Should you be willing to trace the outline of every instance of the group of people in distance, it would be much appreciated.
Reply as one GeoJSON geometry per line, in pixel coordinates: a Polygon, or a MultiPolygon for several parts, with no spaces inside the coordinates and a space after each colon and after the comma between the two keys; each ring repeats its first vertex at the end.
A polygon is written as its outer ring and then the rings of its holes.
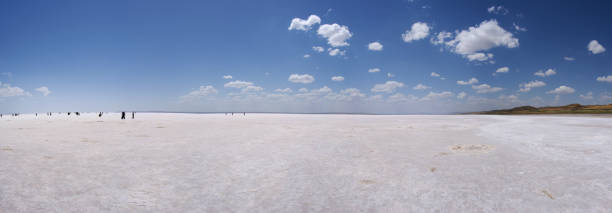
{"type": "MultiPolygon", "coordinates": [[[[125,112],[121,112],[121,119],[125,119],[126,118],[126,114],[125,112]]],[[[11,116],[16,117],[20,115],[19,113],[11,113],[11,116]]],[[[132,112],[131,114],[132,119],[136,118],[135,117],[135,112],[132,112]]],[[[98,117],[102,117],[103,113],[104,112],[99,112],[98,115],[98,117]]],[[[52,116],[52,112],[47,112],[46,115],[48,116],[52,116]]],[[[79,112],[75,112],[73,113],[77,116],[80,116],[80,114],[79,112]]],[[[70,116],[71,114],[71,112],[67,112],[67,115],[70,116]]],[[[0,114],[0,118],[4,117],[3,116],[3,114],[0,114]]],[[[36,118],[38,115],[38,113],[35,113],[36,118]]],[[[61,114],[60,112],[59,114],[61,114]]]]}
{"type": "MultiPolygon", "coordinates": [[[[243,116],[247,115],[246,114],[246,112],[243,112],[243,116]]],[[[231,115],[234,115],[234,112],[231,112],[231,115]]],[[[227,111],[225,114],[226,115],[228,115],[227,111]]]]}

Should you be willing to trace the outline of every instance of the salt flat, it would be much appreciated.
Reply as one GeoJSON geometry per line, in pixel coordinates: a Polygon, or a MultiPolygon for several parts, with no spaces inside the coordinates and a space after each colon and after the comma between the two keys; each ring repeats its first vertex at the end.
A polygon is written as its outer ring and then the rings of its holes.
{"type": "Polygon", "coordinates": [[[609,212],[612,207],[612,118],[591,116],[495,116],[473,115],[337,115],[249,114],[245,115],[136,113],[136,120],[120,120],[118,114],[105,114],[101,119],[94,114],[84,114],[79,117],[54,114],[51,118],[44,116],[23,115],[17,118],[4,116],[0,121],[0,212],[359,212],[609,212]]]}

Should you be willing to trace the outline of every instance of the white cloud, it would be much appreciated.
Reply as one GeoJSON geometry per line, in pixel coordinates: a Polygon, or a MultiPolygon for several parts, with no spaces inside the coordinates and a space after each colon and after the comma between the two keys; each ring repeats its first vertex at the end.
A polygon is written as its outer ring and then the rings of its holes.
{"type": "Polygon", "coordinates": [[[556,74],[556,71],[553,69],[549,69],[545,71],[540,70],[535,73],[533,74],[537,76],[544,77],[551,76],[556,74]]]}
{"type": "Polygon", "coordinates": [[[472,89],[476,90],[477,93],[493,93],[501,91],[504,88],[496,87],[491,87],[490,85],[486,84],[483,84],[479,85],[472,85],[472,89]]]}
{"type": "Polygon", "coordinates": [[[537,81],[532,81],[525,83],[519,85],[520,89],[518,90],[521,92],[528,92],[533,88],[542,87],[546,85],[546,83],[541,81],[535,80],[537,81]]]}
{"type": "Polygon", "coordinates": [[[487,20],[489,21],[484,21],[477,26],[473,27],[469,27],[469,29],[458,32],[454,39],[445,43],[449,46],[454,48],[454,52],[465,56],[474,54],[481,51],[485,51],[495,47],[504,46],[508,48],[515,48],[519,46],[519,40],[513,37],[512,33],[508,32],[498,25],[497,20],[487,20]]]}
{"type": "Polygon", "coordinates": [[[467,95],[468,94],[464,92],[460,92],[457,96],[458,99],[464,99],[467,95]]]}
{"type": "Polygon", "coordinates": [[[310,58],[312,56],[308,54],[306,54],[302,57],[306,58],[310,58]]]}
{"type": "Polygon", "coordinates": [[[402,102],[415,101],[419,98],[413,95],[405,95],[400,93],[396,93],[392,95],[390,95],[387,99],[387,101],[394,103],[397,102],[402,102]]]}
{"type": "Polygon", "coordinates": [[[333,24],[324,24],[320,26],[317,32],[318,34],[327,39],[328,39],[328,44],[332,46],[333,47],[348,46],[349,44],[345,41],[352,37],[352,33],[350,32],[348,27],[343,25],[342,26],[335,23],[333,24]]]}
{"type": "Polygon", "coordinates": [[[306,84],[312,83],[315,80],[313,76],[306,74],[301,74],[303,75],[297,74],[291,74],[288,79],[288,81],[295,83],[299,83],[306,84]]]}
{"type": "Polygon", "coordinates": [[[252,82],[248,82],[237,80],[236,81],[232,81],[225,84],[224,83],[224,87],[235,88],[243,88],[248,86],[252,86],[253,84],[252,82]]]}
{"type": "Polygon", "coordinates": [[[411,29],[406,31],[402,36],[404,42],[410,42],[423,39],[429,35],[429,33],[430,27],[426,24],[428,23],[421,22],[417,22],[412,25],[411,29]]]}
{"type": "Polygon", "coordinates": [[[234,78],[230,75],[225,75],[224,74],[223,79],[231,79],[234,78]]]}
{"type": "Polygon", "coordinates": [[[566,86],[563,85],[553,90],[547,92],[547,94],[558,94],[556,95],[563,94],[570,94],[575,92],[575,90],[573,88],[566,86]]]}
{"type": "Polygon", "coordinates": [[[487,7],[487,11],[490,13],[494,14],[498,14],[505,15],[509,13],[509,10],[508,10],[502,6],[492,6],[488,8],[487,7]]]}
{"type": "Polygon", "coordinates": [[[382,51],[383,49],[383,45],[381,43],[377,42],[373,42],[368,44],[368,49],[372,51],[382,51]]]}
{"type": "Polygon", "coordinates": [[[342,76],[335,76],[331,77],[331,80],[334,81],[339,82],[344,81],[344,77],[342,76]]]}
{"type": "Polygon", "coordinates": [[[373,92],[381,92],[390,93],[394,92],[397,88],[400,88],[404,86],[404,84],[400,82],[394,81],[388,81],[383,84],[377,84],[370,90],[373,92]]]}
{"type": "Polygon", "coordinates": [[[437,36],[431,38],[430,41],[432,44],[437,45],[438,45],[446,43],[448,39],[452,37],[452,33],[444,31],[440,32],[436,35],[437,36]]]}
{"type": "Polygon", "coordinates": [[[444,91],[444,92],[437,93],[435,92],[429,92],[429,94],[423,97],[421,100],[426,100],[424,101],[433,100],[447,98],[452,97],[453,95],[453,93],[448,91],[444,91]]]}
{"type": "Polygon", "coordinates": [[[370,68],[372,69],[368,69],[369,74],[370,73],[374,73],[379,72],[382,70],[379,68],[370,68]]]}
{"type": "Polygon", "coordinates": [[[308,89],[304,88],[301,88],[297,91],[303,93],[308,92],[308,89]]]}
{"type": "Polygon", "coordinates": [[[387,77],[388,77],[390,78],[395,77],[395,75],[391,73],[387,73],[387,77]]]}
{"type": "Polygon", "coordinates": [[[586,95],[582,94],[578,96],[581,98],[587,100],[592,100],[593,98],[593,94],[592,92],[588,92],[586,95]]]}
{"type": "Polygon", "coordinates": [[[527,29],[523,27],[521,27],[518,25],[514,23],[513,22],[513,27],[514,27],[516,31],[520,31],[524,32],[528,30],[527,29]]]}
{"type": "Polygon", "coordinates": [[[263,90],[263,88],[258,86],[250,85],[245,87],[240,91],[244,93],[254,92],[258,92],[263,90]]]}
{"type": "Polygon", "coordinates": [[[35,90],[42,93],[44,96],[48,96],[51,92],[46,86],[41,86],[43,87],[36,88],[35,90]]]}
{"type": "Polygon", "coordinates": [[[281,89],[280,88],[273,91],[283,93],[289,93],[293,92],[291,88],[287,88],[281,89]]]}
{"type": "Polygon", "coordinates": [[[355,88],[346,88],[348,89],[341,90],[340,94],[344,96],[343,99],[351,100],[352,98],[359,97],[365,97],[365,94],[361,93],[359,89],[355,88]]]}
{"type": "Polygon", "coordinates": [[[589,51],[594,54],[597,54],[605,52],[606,50],[597,40],[593,40],[589,42],[588,46],[587,46],[589,51]]]}
{"type": "Polygon", "coordinates": [[[508,67],[500,67],[502,68],[498,68],[496,71],[496,73],[506,73],[510,70],[509,69],[508,67]]]}
{"type": "Polygon", "coordinates": [[[291,23],[288,29],[291,30],[298,30],[307,31],[311,29],[314,24],[319,24],[321,23],[321,19],[318,16],[314,15],[310,15],[307,20],[296,18],[292,19],[291,23]]]}
{"type": "Polygon", "coordinates": [[[18,87],[13,87],[8,84],[0,82],[0,97],[5,97],[24,96],[31,96],[31,94],[22,89],[18,87]]]}
{"type": "Polygon", "coordinates": [[[430,76],[433,77],[440,77],[440,74],[439,74],[435,72],[431,72],[430,76]]]}
{"type": "Polygon", "coordinates": [[[334,48],[336,49],[329,48],[328,51],[329,51],[329,55],[332,56],[341,55],[345,55],[345,51],[341,51],[340,49],[334,48]]]}
{"type": "Polygon", "coordinates": [[[482,53],[475,53],[467,55],[468,60],[471,61],[475,61],[473,60],[480,61],[486,61],[493,58],[493,54],[491,53],[486,53],[488,54],[482,53]]]}
{"type": "Polygon", "coordinates": [[[413,90],[424,90],[432,88],[430,87],[425,85],[418,83],[420,84],[417,84],[414,88],[413,86],[413,90]]]}
{"type": "Polygon", "coordinates": [[[323,47],[319,46],[313,46],[312,49],[317,52],[324,52],[325,50],[323,47]]]}
{"type": "Polygon", "coordinates": [[[603,76],[597,77],[597,79],[596,80],[600,82],[603,82],[612,83],[612,75],[607,75],[609,76],[603,76]]]}
{"type": "Polygon", "coordinates": [[[564,60],[569,61],[573,61],[576,59],[572,57],[566,57],[568,56],[564,57],[564,60]]]}
{"type": "Polygon", "coordinates": [[[181,97],[181,99],[188,100],[203,97],[214,94],[217,94],[218,92],[213,86],[207,85],[209,86],[200,86],[198,90],[193,91],[181,97]]]}
{"type": "Polygon", "coordinates": [[[472,78],[467,81],[460,80],[458,81],[457,82],[458,85],[469,85],[474,84],[479,82],[478,79],[474,78],[472,78]]]}

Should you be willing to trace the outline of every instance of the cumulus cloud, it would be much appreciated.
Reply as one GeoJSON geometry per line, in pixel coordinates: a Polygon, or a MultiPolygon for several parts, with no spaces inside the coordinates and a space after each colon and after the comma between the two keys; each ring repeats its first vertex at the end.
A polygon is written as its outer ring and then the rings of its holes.
{"type": "Polygon", "coordinates": [[[52,92],[45,86],[41,86],[43,87],[36,88],[35,90],[43,94],[43,96],[47,96],[52,92]]]}
{"type": "Polygon", "coordinates": [[[392,93],[398,88],[400,88],[404,86],[404,84],[400,82],[394,81],[388,81],[383,84],[377,84],[370,90],[373,92],[377,92],[392,93]]]}
{"type": "Polygon", "coordinates": [[[540,70],[534,73],[534,75],[538,76],[543,77],[551,76],[556,74],[556,71],[553,69],[549,69],[545,71],[540,70]]]}
{"type": "Polygon", "coordinates": [[[302,57],[306,58],[310,58],[312,56],[308,54],[306,54],[302,57]]]}
{"type": "Polygon", "coordinates": [[[336,49],[329,48],[328,51],[330,56],[343,55],[345,55],[345,51],[343,50],[342,50],[335,48],[336,49]]]}
{"type": "Polygon", "coordinates": [[[313,51],[320,52],[324,52],[325,50],[323,47],[319,46],[314,46],[312,47],[313,51]]]}
{"type": "Polygon", "coordinates": [[[306,88],[301,88],[297,91],[303,93],[308,92],[308,89],[306,88]]]}
{"type": "Polygon", "coordinates": [[[486,53],[488,54],[482,53],[475,53],[465,56],[467,57],[469,61],[486,61],[493,58],[494,55],[491,53],[486,53]]]}
{"type": "Polygon", "coordinates": [[[593,54],[597,54],[605,52],[607,50],[596,40],[591,40],[587,46],[588,50],[593,54]]]}
{"type": "Polygon", "coordinates": [[[509,10],[508,10],[502,6],[492,6],[488,8],[487,7],[487,11],[492,14],[498,14],[505,15],[509,13],[509,10]]]}
{"type": "Polygon", "coordinates": [[[209,86],[200,86],[198,90],[193,91],[183,96],[181,96],[181,99],[185,100],[189,100],[207,96],[214,94],[217,94],[218,92],[213,86],[207,85],[209,86]]]}
{"type": "Polygon", "coordinates": [[[603,76],[597,77],[597,79],[596,80],[600,82],[603,82],[612,83],[612,75],[607,75],[609,76],[603,76]]]}
{"type": "Polygon", "coordinates": [[[370,73],[374,73],[379,72],[382,70],[379,68],[370,68],[372,69],[368,69],[369,74],[370,73]]]}
{"type": "Polygon", "coordinates": [[[576,91],[572,88],[568,86],[563,85],[553,90],[547,92],[547,94],[558,94],[556,95],[563,94],[570,94],[575,92],[576,91]]]}
{"type": "Polygon", "coordinates": [[[510,70],[509,69],[508,67],[500,67],[502,68],[498,68],[496,71],[496,73],[506,73],[510,70]]]}
{"type": "Polygon", "coordinates": [[[395,77],[395,75],[391,73],[387,73],[387,77],[388,77],[390,78],[395,77]]]}
{"type": "Polygon", "coordinates": [[[542,87],[546,85],[546,83],[541,81],[535,80],[537,81],[532,81],[525,83],[520,84],[519,87],[520,87],[519,91],[522,92],[528,92],[533,88],[542,87]]]}
{"type": "Polygon", "coordinates": [[[331,77],[332,82],[333,81],[340,82],[344,80],[344,77],[342,76],[335,76],[331,77]]]}
{"type": "Polygon", "coordinates": [[[306,84],[312,83],[315,80],[313,76],[306,74],[291,74],[288,79],[288,81],[295,83],[299,83],[306,84]]]}
{"type": "Polygon", "coordinates": [[[0,82],[0,97],[5,97],[24,96],[30,96],[32,95],[28,92],[27,92],[21,88],[17,87],[13,87],[9,84],[4,83],[0,82]]]}
{"type": "Polygon", "coordinates": [[[412,25],[411,29],[406,31],[402,36],[404,42],[410,42],[423,39],[429,35],[429,33],[430,27],[426,24],[428,23],[421,22],[417,22],[412,25]]]}
{"type": "Polygon", "coordinates": [[[486,84],[483,84],[479,85],[472,85],[472,89],[476,90],[477,93],[493,93],[501,91],[504,88],[496,87],[491,87],[490,85],[486,84]]]}
{"type": "Polygon", "coordinates": [[[230,75],[225,75],[224,74],[223,79],[231,79],[234,78],[230,75]]]}
{"type": "Polygon", "coordinates": [[[420,84],[418,84],[414,87],[412,88],[415,90],[424,90],[432,88],[430,87],[425,85],[418,83],[420,84]]]}
{"type": "Polygon", "coordinates": [[[224,83],[224,87],[229,88],[239,88],[237,89],[243,88],[248,86],[252,86],[254,84],[251,82],[249,82],[237,80],[236,81],[232,81],[225,84],[224,83]]]}
{"type": "Polygon", "coordinates": [[[458,92],[457,98],[460,99],[464,99],[467,95],[468,94],[464,92],[460,92],[459,94],[458,92]]]}
{"type": "Polygon", "coordinates": [[[579,95],[579,97],[585,100],[592,100],[593,98],[593,93],[591,92],[586,93],[588,94],[583,94],[579,95]]]}
{"type": "Polygon", "coordinates": [[[451,97],[454,95],[453,93],[448,91],[446,91],[438,93],[434,92],[429,92],[429,94],[423,97],[421,100],[427,101],[432,100],[447,98],[451,97]]]}
{"type": "Polygon", "coordinates": [[[475,53],[486,51],[495,47],[500,47],[515,48],[519,46],[519,40],[513,36],[513,34],[505,30],[499,26],[496,20],[487,20],[474,27],[470,27],[466,30],[459,31],[454,39],[445,43],[447,45],[453,48],[453,52],[466,56],[472,55],[473,59],[475,53]]]}
{"type": "Polygon", "coordinates": [[[436,36],[431,38],[430,41],[432,44],[437,45],[443,44],[447,42],[449,38],[453,37],[452,36],[452,33],[443,31],[441,32],[439,32],[436,36]]]}
{"type": "Polygon", "coordinates": [[[472,78],[467,81],[460,80],[458,81],[457,82],[458,85],[469,85],[474,84],[479,82],[478,79],[474,78],[472,78]]]}
{"type": "Polygon", "coordinates": [[[262,91],[264,89],[261,87],[252,85],[248,85],[250,86],[247,86],[243,88],[242,88],[241,92],[245,93],[256,92],[262,91]]]}
{"type": "Polygon", "coordinates": [[[381,43],[377,42],[373,42],[368,44],[368,49],[372,51],[382,51],[383,49],[383,45],[381,43]]]}
{"type": "Polygon", "coordinates": [[[314,24],[319,24],[321,23],[321,19],[316,15],[310,15],[307,20],[296,18],[292,19],[291,23],[288,29],[289,30],[298,30],[307,31],[311,29],[314,24]]]}
{"type": "Polygon", "coordinates": [[[317,32],[319,36],[320,35],[328,40],[328,44],[334,47],[348,46],[350,44],[346,41],[352,37],[352,34],[347,26],[335,24],[324,24],[320,26],[317,32]]]}
{"type": "Polygon", "coordinates": [[[435,72],[431,72],[430,76],[433,77],[440,77],[440,74],[439,74],[435,72]]]}
{"type": "Polygon", "coordinates": [[[283,93],[289,93],[293,92],[291,88],[286,88],[282,89],[281,88],[273,90],[276,92],[283,93]]]}
{"type": "Polygon", "coordinates": [[[564,60],[569,61],[573,61],[576,59],[572,57],[566,57],[568,56],[564,57],[564,60]]]}

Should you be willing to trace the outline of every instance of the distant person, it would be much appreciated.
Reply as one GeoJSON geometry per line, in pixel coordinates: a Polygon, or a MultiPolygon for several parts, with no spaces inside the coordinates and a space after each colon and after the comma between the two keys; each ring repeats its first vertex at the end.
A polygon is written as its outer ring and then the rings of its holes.
{"type": "Polygon", "coordinates": [[[122,120],[125,119],[125,112],[122,112],[121,118],[122,120]]]}
{"type": "Polygon", "coordinates": [[[102,116],[102,112],[99,112],[99,115],[97,116],[101,117],[102,116]]]}
{"type": "Polygon", "coordinates": [[[69,112],[67,112],[68,117],[71,113],[69,112]]]}
{"type": "Polygon", "coordinates": [[[247,113],[243,112],[243,116],[247,115],[245,114],[247,113]]]}
{"type": "Polygon", "coordinates": [[[37,113],[35,113],[36,118],[37,117],[37,113]]]}
{"type": "Polygon", "coordinates": [[[232,111],[231,115],[233,116],[234,114],[232,111]]]}
{"type": "Polygon", "coordinates": [[[134,119],[134,116],[135,112],[132,112],[132,119],[134,119]]]}

